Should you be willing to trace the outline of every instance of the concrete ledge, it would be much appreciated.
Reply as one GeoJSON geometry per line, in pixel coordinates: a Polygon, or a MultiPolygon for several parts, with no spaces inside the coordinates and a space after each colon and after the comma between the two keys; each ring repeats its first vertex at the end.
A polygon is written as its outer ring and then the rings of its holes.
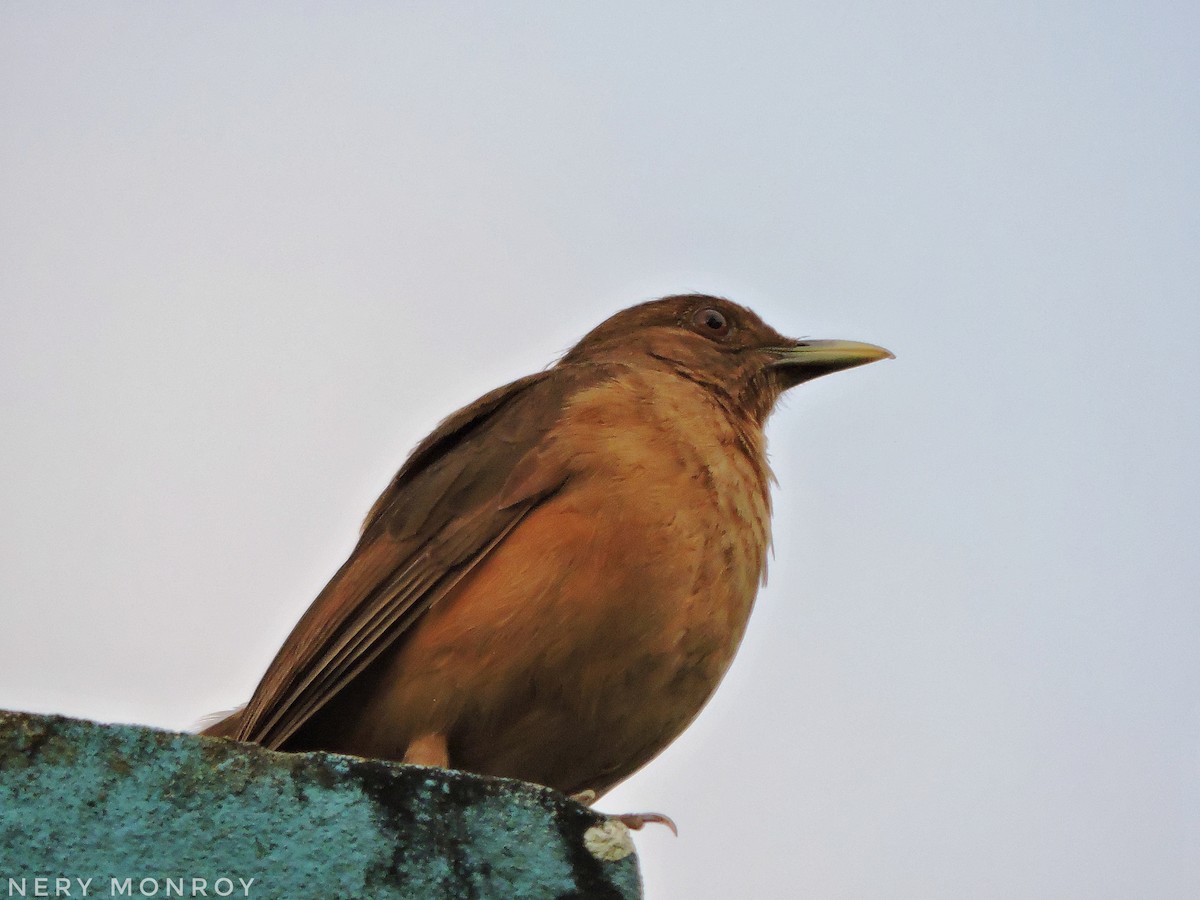
{"type": "Polygon", "coordinates": [[[548,789],[514,781],[321,753],[282,754],[245,744],[130,726],[112,726],[54,716],[0,712],[0,899],[12,896],[338,898],[639,898],[639,876],[627,830],[548,789]]]}

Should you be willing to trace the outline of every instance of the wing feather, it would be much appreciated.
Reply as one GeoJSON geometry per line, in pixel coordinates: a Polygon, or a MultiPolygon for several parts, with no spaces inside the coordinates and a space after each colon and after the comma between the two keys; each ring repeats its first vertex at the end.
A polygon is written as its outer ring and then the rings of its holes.
{"type": "Polygon", "coordinates": [[[537,506],[566,483],[567,473],[547,462],[542,446],[578,376],[559,368],[525,378],[492,392],[444,421],[412,454],[368,514],[358,546],[309,608],[276,656],[240,718],[237,738],[278,748],[400,638],[429,607],[447,594],[537,506]],[[536,479],[528,476],[532,460],[541,468],[536,479]]]}

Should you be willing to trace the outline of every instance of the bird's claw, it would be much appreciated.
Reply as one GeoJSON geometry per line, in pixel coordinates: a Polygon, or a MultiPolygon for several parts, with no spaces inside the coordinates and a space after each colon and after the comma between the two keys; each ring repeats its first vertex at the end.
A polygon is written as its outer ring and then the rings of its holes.
{"type": "Polygon", "coordinates": [[[646,825],[651,823],[664,825],[670,829],[674,836],[678,838],[678,830],[676,825],[670,817],[660,813],[642,813],[636,814],[612,815],[608,817],[620,822],[632,830],[640,830],[646,825]]]}
{"type": "MultiPolygon", "coordinates": [[[[673,820],[667,815],[656,813],[618,814],[612,815],[601,813],[611,820],[619,822],[631,830],[640,830],[648,824],[662,824],[669,828],[674,835],[678,838],[678,830],[673,820]]],[[[569,799],[588,807],[598,799],[597,791],[590,789],[585,790],[569,795],[569,799]]]]}

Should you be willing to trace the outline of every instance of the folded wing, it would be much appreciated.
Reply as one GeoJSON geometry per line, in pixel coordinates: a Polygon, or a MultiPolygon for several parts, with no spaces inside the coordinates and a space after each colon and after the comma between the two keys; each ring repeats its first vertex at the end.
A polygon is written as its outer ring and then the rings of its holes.
{"type": "Polygon", "coordinates": [[[516,381],[492,392],[445,420],[413,453],[368,514],[357,548],[312,604],[280,650],[241,716],[234,737],[280,749],[310,718],[406,633],[426,610],[444,596],[539,504],[559,490],[569,477],[566,469],[548,460],[544,445],[569,393],[577,386],[578,374],[561,367],[516,381]]]}

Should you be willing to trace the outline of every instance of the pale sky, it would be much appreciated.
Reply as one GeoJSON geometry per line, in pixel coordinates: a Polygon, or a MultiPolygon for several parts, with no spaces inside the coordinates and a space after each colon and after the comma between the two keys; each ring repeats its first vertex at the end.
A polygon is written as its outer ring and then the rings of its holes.
{"type": "Polygon", "coordinates": [[[637,836],[650,900],[669,898],[1193,898],[1200,895],[1200,352],[1200,8],[1193,3],[851,3],[4,4],[0,9],[0,502],[0,607],[6,640],[0,706],[188,729],[205,713],[244,702],[285,634],[353,546],[359,521],[411,447],[444,415],[503,382],[541,368],[616,309],[661,294],[700,289],[747,303],[783,333],[882,343],[898,358],[797,388],[768,428],[777,487],[774,560],[741,653],[716,698],[682,740],[601,803],[602,809],[670,813],[682,831],[637,836]]]}

